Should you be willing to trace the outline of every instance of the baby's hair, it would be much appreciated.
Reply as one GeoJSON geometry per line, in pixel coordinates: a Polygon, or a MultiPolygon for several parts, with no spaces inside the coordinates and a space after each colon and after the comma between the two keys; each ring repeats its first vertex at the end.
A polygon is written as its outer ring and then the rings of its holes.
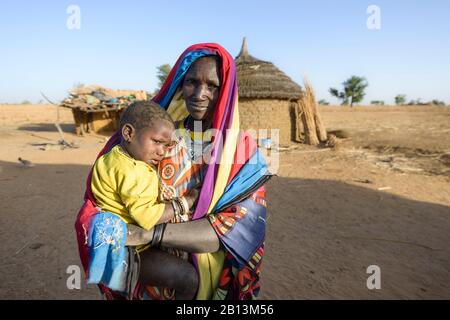
{"type": "Polygon", "coordinates": [[[136,130],[140,130],[147,127],[152,127],[156,122],[161,121],[166,121],[174,125],[173,119],[170,116],[166,111],[153,101],[136,101],[126,108],[121,116],[120,123],[121,131],[125,124],[129,124],[133,126],[136,130]]]}

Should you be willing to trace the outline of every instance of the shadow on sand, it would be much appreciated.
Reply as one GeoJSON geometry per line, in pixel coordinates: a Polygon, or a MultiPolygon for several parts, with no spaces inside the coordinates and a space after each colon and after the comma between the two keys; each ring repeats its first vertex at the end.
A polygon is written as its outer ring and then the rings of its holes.
{"type": "MultiPolygon", "coordinates": [[[[34,124],[29,124],[18,127],[18,130],[25,131],[46,132],[56,132],[58,131],[55,125],[50,123],[38,123],[34,124]]],[[[64,123],[59,125],[64,132],[70,133],[74,133],[75,131],[75,124],[70,124],[64,123]]]]}
{"type": "MultiPolygon", "coordinates": [[[[275,177],[267,184],[269,213],[267,222],[266,250],[263,265],[261,299],[337,299],[450,298],[450,256],[449,207],[442,205],[417,201],[336,181],[310,180],[275,177]],[[381,290],[368,290],[366,282],[369,275],[366,271],[369,265],[378,265],[381,270],[381,290]]],[[[86,178],[90,167],[81,165],[37,165],[31,168],[21,167],[18,163],[0,162],[0,197],[3,201],[2,206],[0,240],[2,244],[0,254],[1,284],[0,299],[99,299],[97,287],[82,285],[82,290],[68,290],[66,286],[67,276],[66,270],[69,265],[80,265],[74,229],[74,221],[82,201],[86,178]]]]}

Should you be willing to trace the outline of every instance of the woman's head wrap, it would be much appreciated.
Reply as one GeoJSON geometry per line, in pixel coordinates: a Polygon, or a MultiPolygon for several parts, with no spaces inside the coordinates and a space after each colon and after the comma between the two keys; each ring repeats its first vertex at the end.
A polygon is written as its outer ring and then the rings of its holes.
{"type": "Polygon", "coordinates": [[[194,215],[194,219],[198,219],[211,212],[217,202],[223,193],[229,180],[233,167],[239,136],[239,119],[236,68],[234,60],[230,54],[220,45],[213,43],[194,44],[186,49],[178,59],[168,76],[160,91],[153,99],[169,112],[175,120],[180,120],[188,114],[181,92],[181,86],[185,75],[193,63],[202,57],[211,56],[217,56],[221,61],[219,73],[222,80],[219,95],[213,116],[212,127],[216,133],[209,163],[203,183],[199,200],[194,215]]]}

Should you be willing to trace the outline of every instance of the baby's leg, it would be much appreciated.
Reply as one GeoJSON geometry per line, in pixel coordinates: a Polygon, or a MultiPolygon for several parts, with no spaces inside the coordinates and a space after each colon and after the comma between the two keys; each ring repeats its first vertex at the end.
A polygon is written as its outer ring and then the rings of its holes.
{"type": "Polygon", "coordinates": [[[139,279],[141,283],[146,285],[171,288],[175,290],[176,299],[183,300],[190,300],[195,298],[198,286],[198,276],[194,267],[187,261],[181,259],[171,254],[155,248],[150,248],[140,253],[141,263],[139,279]]]}

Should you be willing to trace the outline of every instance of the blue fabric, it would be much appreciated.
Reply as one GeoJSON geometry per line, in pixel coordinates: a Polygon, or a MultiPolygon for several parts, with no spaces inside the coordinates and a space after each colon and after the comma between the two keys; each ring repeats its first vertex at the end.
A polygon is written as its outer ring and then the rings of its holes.
{"type": "Polygon", "coordinates": [[[269,174],[267,164],[262,154],[257,150],[254,154],[241,169],[225,189],[224,193],[215,206],[213,212],[223,207],[234,199],[248,190],[259,180],[265,175],[269,174]]]}
{"type": "Polygon", "coordinates": [[[123,292],[126,290],[128,251],[125,246],[126,240],[126,234],[127,230],[125,222],[121,220],[118,216],[109,212],[99,212],[93,219],[88,238],[88,245],[90,249],[90,260],[88,272],[88,283],[97,284],[101,283],[113,290],[123,292]]]}
{"type": "Polygon", "coordinates": [[[198,59],[205,56],[214,54],[208,50],[197,50],[199,51],[188,52],[184,57],[177,70],[173,80],[172,79],[171,85],[167,93],[164,97],[160,102],[161,108],[167,109],[176,91],[189,68],[192,63],[198,59]]]}
{"type": "Polygon", "coordinates": [[[225,246],[226,250],[232,254],[236,260],[240,269],[246,265],[250,260],[258,249],[263,243],[265,238],[266,220],[266,208],[262,205],[257,203],[250,198],[247,199],[234,206],[237,211],[244,209],[246,211],[245,215],[234,223],[233,227],[227,233],[220,237],[221,243],[225,246]]]}
{"type": "MultiPolygon", "coordinates": [[[[233,206],[236,211],[245,210],[243,217],[236,220],[229,232],[220,237],[221,242],[228,252],[232,254],[236,260],[239,268],[244,267],[264,241],[265,237],[266,221],[266,207],[257,203],[249,197],[233,206]]],[[[265,175],[270,174],[268,170],[267,163],[258,149],[256,152],[241,169],[226,188],[222,196],[216,205],[213,212],[222,209],[250,189],[265,175]]]]}

